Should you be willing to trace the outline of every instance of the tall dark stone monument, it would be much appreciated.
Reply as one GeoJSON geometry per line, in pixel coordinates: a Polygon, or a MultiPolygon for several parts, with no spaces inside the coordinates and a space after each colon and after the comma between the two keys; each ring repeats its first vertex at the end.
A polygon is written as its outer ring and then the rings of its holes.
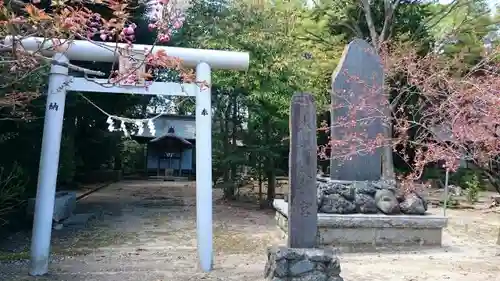
{"type": "Polygon", "coordinates": [[[288,246],[292,248],[313,248],[316,246],[317,222],[317,189],[316,184],[317,162],[317,139],[316,108],[313,97],[308,94],[295,94],[292,98],[290,111],[290,144],[289,167],[289,183],[290,189],[288,205],[288,246]]]}
{"type": "Polygon", "coordinates": [[[372,151],[367,150],[365,145],[374,142],[378,134],[383,135],[383,118],[384,106],[388,106],[386,102],[383,90],[384,80],[383,69],[380,58],[371,46],[365,40],[355,39],[346,46],[342,58],[332,76],[331,140],[342,140],[332,147],[330,167],[330,177],[335,180],[360,181],[375,181],[381,179],[382,169],[382,149],[378,148],[372,151]]]}

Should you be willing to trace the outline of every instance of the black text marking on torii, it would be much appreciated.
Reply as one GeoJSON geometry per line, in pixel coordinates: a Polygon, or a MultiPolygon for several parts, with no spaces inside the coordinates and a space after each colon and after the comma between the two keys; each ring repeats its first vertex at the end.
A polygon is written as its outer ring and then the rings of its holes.
{"type": "Polygon", "coordinates": [[[209,114],[208,113],[206,109],[203,109],[201,113],[201,115],[205,116],[209,114]]]}
{"type": "Polygon", "coordinates": [[[54,102],[52,103],[50,103],[48,107],[49,111],[50,110],[58,111],[58,104],[54,102]]]}

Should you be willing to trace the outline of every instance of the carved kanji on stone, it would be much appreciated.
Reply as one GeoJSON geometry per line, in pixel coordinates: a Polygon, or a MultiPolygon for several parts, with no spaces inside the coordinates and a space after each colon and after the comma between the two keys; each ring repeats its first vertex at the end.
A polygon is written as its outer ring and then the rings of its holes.
{"type": "Polygon", "coordinates": [[[317,190],[316,183],[317,161],[316,107],[312,96],[308,94],[295,94],[292,98],[290,120],[290,144],[289,167],[289,178],[288,223],[288,246],[295,248],[313,248],[316,246],[317,224],[317,190]]]}

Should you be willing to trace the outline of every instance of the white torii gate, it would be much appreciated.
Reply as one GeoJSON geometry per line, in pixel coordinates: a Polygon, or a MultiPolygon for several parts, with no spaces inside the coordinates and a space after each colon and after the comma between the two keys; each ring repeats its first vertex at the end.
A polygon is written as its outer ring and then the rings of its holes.
{"type": "MultiPolygon", "coordinates": [[[[197,164],[196,175],[196,211],[198,252],[201,269],[206,272],[211,271],[213,263],[212,242],[212,148],[211,125],[211,69],[247,70],[249,65],[249,52],[238,52],[141,45],[133,45],[131,49],[135,51],[154,50],[152,51],[164,50],[168,56],[179,58],[185,67],[196,67],[196,81],[206,81],[209,87],[200,87],[195,84],[186,84],[182,86],[177,83],[155,82],[147,88],[134,86],[120,86],[106,87],[99,85],[107,83],[107,79],[97,79],[95,83],[82,78],[68,76],[68,67],[52,63],[49,79],[39,171],[31,249],[31,263],[30,274],[36,276],[48,273],[53,212],[64,114],[65,100],[67,91],[86,92],[123,93],[149,95],[181,95],[182,87],[187,95],[196,97],[196,160],[197,164]]],[[[83,40],[72,40],[64,53],[56,53],[51,47],[51,41],[43,38],[31,37],[20,41],[25,50],[32,51],[41,50],[44,55],[53,57],[55,61],[67,63],[71,60],[105,62],[113,62],[117,60],[116,43],[95,43],[83,40]],[[40,45],[45,42],[44,46],[40,45]]],[[[8,46],[13,44],[12,37],[7,37],[4,42],[8,46]]],[[[127,46],[123,43],[120,47],[127,46]]]]}

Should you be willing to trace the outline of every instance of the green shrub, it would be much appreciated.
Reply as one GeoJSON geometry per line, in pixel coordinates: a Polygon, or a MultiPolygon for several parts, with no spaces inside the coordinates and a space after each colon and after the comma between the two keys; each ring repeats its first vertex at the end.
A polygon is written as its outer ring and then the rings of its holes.
{"type": "Polygon", "coordinates": [[[8,172],[4,167],[0,167],[0,226],[9,222],[4,218],[12,211],[14,211],[15,207],[24,201],[24,198],[27,181],[25,174],[22,168],[16,162],[8,172]]]}
{"type": "Polygon", "coordinates": [[[464,183],[466,190],[466,196],[468,201],[472,203],[476,202],[478,201],[479,191],[481,190],[481,186],[477,174],[474,174],[464,179],[464,183]]]}
{"type": "Polygon", "coordinates": [[[457,185],[465,189],[466,196],[467,200],[471,203],[477,202],[479,195],[480,191],[484,190],[484,186],[481,181],[480,172],[476,170],[472,169],[460,169],[450,177],[450,183],[457,185]]]}
{"type": "Polygon", "coordinates": [[[145,164],[144,145],[142,145],[133,140],[127,140],[129,139],[123,141],[122,146],[121,153],[122,169],[125,174],[135,173],[138,171],[143,171],[145,164]]]}

